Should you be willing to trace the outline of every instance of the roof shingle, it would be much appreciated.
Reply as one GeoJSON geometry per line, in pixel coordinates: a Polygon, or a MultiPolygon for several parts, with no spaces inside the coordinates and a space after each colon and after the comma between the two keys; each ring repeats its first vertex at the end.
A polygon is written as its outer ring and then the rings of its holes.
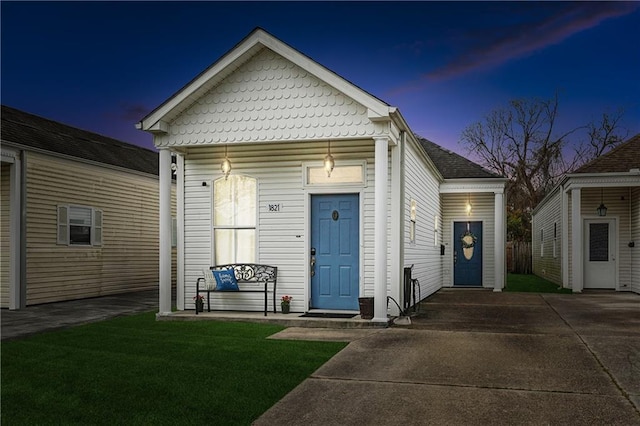
{"type": "Polygon", "coordinates": [[[502,178],[502,177],[465,158],[438,145],[416,134],[415,136],[438,169],[444,179],[484,178],[502,178]]]}
{"type": "Polygon", "coordinates": [[[571,174],[588,173],[613,173],[628,172],[632,169],[640,169],[640,132],[627,141],[621,144],[605,154],[578,168],[571,174]]]}
{"type": "Polygon", "coordinates": [[[1,114],[1,138],[3,142],[12,143],[92,161],[122,167],[128,169],[150,174],[158,175],[159,156],[157,152],[94,133],[80,129],[38,116],[8,106],[2,105],[1,114]]]}

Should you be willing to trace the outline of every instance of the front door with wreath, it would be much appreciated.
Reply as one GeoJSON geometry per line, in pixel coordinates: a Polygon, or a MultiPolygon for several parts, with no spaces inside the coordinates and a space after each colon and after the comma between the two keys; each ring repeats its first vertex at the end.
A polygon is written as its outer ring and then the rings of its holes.
{"type": "Polygon", "coordinates": [[[467,222],[454,222],[453,260],[454,262],[454,286],[482,286],[482,222],[478,221],[471,221],[467,222]]]}

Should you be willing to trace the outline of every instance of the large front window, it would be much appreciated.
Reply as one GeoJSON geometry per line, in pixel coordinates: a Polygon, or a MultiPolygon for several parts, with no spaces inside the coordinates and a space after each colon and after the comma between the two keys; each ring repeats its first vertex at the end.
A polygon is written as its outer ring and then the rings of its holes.
{"type": "Polygon", "coordinates": [[[256,179],[239,175],[231,175],[227,179],[221,178],[214,182],[214,215],[213,219],[214,229],[214,260],[216,265],[235,263],[255,263],[256,243],[256,179]]]}

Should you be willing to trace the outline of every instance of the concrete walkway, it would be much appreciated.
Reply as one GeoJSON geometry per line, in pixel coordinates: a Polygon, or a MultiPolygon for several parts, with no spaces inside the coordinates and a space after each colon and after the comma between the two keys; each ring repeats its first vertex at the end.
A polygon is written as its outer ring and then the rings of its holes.
{"type": "Polygon", "coordinates": [[[158,310],[158,289],[146,291],[137,292],[70,301],[45,304],[32,306],[19,310],[12,310],[2,309],[0,313],[1,335],[1,340],[9,340],[24,337],[45,331],[62,329],[77,325],[99,321],[123,315],[154,310],[158,310]]]}
{"type": "MultiPolygon", "coordinates": [[[[258,419],[256,425],[290,424],[299,425],[416,425],[549,424],[640,425],[640,295],[608,292],[573,295],[502,293],[483,291],[442,290],[422,304],[422,312],[412,318],[412,326],[379,330],[359,337],[258,419]]],[[[279,336],[286,339],[286,330],[279,336]]]]}
{"type": "MultiPolygon", "coordinates": [[[[351,343],[258,419],[256,425],[288,424],[311,425],[404,425],[427,424],[475,425],[490,424],[573,424],[640,425],[640,295],[628,293],[592,292],[576,295],[501,293],[479,290],[451,290],[443,289],[424,302],[409,326],[385,328],[288,328],[270,338],[347,341],[351,343]]],[[[157,289],[152,291],[35,306],[19,311],[2,310],[0,314],[3,340],[139,312],[157,310],[158,300],[157,289]]],[[[200,315],[196,320],[220,320],[200,315]]]]}

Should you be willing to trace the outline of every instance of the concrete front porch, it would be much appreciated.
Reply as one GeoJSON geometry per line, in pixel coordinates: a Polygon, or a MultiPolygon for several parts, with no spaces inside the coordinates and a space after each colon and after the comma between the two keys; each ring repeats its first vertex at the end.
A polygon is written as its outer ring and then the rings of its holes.
{"type": "Polygon", "coordinates": [[[393,317],[386,322],[380,322],[361,319],[360,314],[354,313],[354,317],[347,318],[300,317],[305,313],[299,312],[286,314],[269,312],[266,317],[262,312],[228,311],[219,311],[203,312],[196,314],[194,310],[187,310],[168,313],[158,313],[156,318],[161,321],[219,321],[248,322],[274,324],[281,325],[287,327],[320,328],[346,329],[361,328],[386,328],[392,323],[393,317]]]}

